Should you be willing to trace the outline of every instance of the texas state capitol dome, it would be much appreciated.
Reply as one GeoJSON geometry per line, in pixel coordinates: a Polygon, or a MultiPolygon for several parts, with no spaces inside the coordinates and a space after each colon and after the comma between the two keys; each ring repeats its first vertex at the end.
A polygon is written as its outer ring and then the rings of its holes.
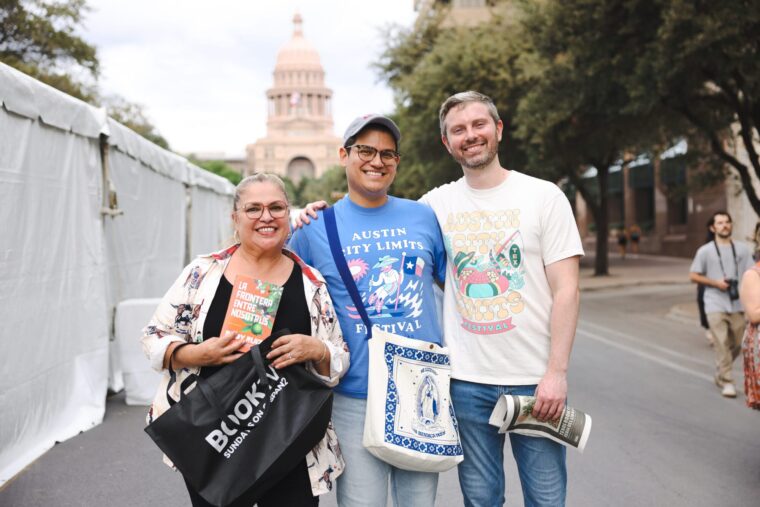
{"type": "Polygon", "coordinates": [[[288,177],[296,182],[305,177],[319,177],[329,168],[339,164],[338,152],[342,139],[334,135],[331,105],[333,91],[325,86],[323,69],[318,52],[303,36],[302,17],[297,13],[293,19],[293,33],[291,39],[279,50],[273,73],[274,84],[266,93],[268,105],[267,118],[267,135],[247,147],[247,163],[246,174],[257,172],[268,172],[288,177]]]}

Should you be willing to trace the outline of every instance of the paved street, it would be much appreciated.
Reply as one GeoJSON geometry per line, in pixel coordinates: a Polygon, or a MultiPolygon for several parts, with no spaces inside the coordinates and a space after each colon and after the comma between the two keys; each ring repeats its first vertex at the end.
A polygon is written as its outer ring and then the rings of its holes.
{"type": "MultiPolygon", "coordinates": [[[[570,404],[593,416],[593,429],[584,455],[568,449],[569,481],[568,506],[747,506],[760,504],[760,414],[745,408],[742,392],[736,400],[723,399],[712,382],[712,352],[695,320],[694,286],[685,283],[689,260],[641,257],[622,261],[612,258],[613,277],[598,280],[584,268],[581,317],[570,372],[570,404]]],[[[0,506],[108,506],[161,505],[169,507],[187,505],[187,497],[180,477],[161,464],[159,452],[142,431],[144,408],[126,406],[121,395],[109,399],[104,424],[54,447],[0,491],[0,506]]],[[[440,476],[437,505],[445,507],[462,505],[455,471],[440,476]]],[[[510,453],[506,449],[508,505],[522,506],[520,490],[510,453]]],[[[322,506],[335,506],[334,494],[322,499],[322,506]]],[[[739,385],[743,381],[739,359],[734,368],[739,385]]]]}

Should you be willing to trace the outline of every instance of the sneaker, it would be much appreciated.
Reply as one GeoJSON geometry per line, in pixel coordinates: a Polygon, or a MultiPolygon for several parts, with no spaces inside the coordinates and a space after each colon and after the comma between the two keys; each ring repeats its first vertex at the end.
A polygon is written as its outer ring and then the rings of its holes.
{"type": "Polygon", "coordinates": [[[734,398],[738,395],[737,394],[735,387],[732,383],[727,383],[723,385],[722,390],[721,392],[722,396],[729,398],[734,398]]]}

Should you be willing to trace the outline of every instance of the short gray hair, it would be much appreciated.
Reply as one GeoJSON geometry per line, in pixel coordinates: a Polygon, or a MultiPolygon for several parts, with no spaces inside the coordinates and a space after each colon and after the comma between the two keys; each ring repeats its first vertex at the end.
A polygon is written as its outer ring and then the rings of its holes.
{"type": "Polygon", "coordinates": [[[446,128],[445,119],[450,110],[459,105],[471,102],[479,102],[484,104],[488,109],[490,115],[496,124],[500,119],[497,108],[490,97],[475,91],[471,90],[454,94],[445,100],[441,106],[439,112],[439,118],[441,135],[446,137],[446,128]]]}
{"type": "Polygon", "coordinates": [[[282,191],[286,201],[289,205],[289,197],[283,180],[275,174],[262,172],[251,175],[245,178],[236,186],[233,204],[233,210],[237,211],[242,192],[249,186],[256,183],[268,183],[272,184],[282,191]]]}

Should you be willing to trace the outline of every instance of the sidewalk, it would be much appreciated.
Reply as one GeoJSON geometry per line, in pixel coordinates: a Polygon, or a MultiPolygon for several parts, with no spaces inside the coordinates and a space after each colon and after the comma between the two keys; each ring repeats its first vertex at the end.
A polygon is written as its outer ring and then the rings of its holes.
{"type": "MultiPolygon", "coordinates": [[[[691,259],[687,258],[659,256],[642,254],[628,254],[623,260],[618,253],[610,253],[609,260],[609,276],[594,276],[594,254],[588,253],[581,261],[580,282],[580,288],[582,292],[646,285],[691,284],[688,277],[691,259]]],[[[696,296],[692,301],[674,305],[668,312],[668,317],[688,324],[698,322],[699,317],[696,296]]]]}
{"type": "Polygon", "coordinates": [[[689,270],[692,259],[640,254],[627,254],[624,260],[616,253],[609,254],[609,276],[594,276],[594,267],[595,257],[593,252],[587,252],[586,256],[581,259],[580,286],[582,291],[606,289],[640,285],[665,284],[689,284],[689,270]]]}

